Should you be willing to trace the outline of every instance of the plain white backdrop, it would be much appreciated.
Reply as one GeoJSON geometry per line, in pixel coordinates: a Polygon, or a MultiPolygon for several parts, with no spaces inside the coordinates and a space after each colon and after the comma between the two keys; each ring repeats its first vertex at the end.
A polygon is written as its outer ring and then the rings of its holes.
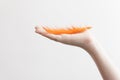
{"type": "Polygon", "coordinates": [[[52,27],[56,26],[57,27],[64,27],[74,25],[80,26],[89,25],[93,26],[92,30],[91,28],[91,33],[97,38],[106,50],[108,52],[107,54],[112,60],[116,66],[120,69],[120,34],[120,0],[0,0],[0,80],[100,80],[102,79],[93,61],[89,55],[83,50],[77,47],[70,46],[55,42],[41,36],[35,33],[34,26],[39,25],[44,25],[52,27]]]}

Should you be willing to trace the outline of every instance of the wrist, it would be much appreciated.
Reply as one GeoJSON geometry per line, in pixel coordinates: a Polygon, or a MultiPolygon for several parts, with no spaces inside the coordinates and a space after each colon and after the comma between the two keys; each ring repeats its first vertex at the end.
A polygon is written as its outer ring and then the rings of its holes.
{"type": "Polygon", "coordinates": [[[90,37],[87,37],[87,39],[85,39],[81,45],[79,47],[83,46],[81,47],[86,50],[87,49],[91,48],[92,47],[97,43],[96,39],[92,36],[88,36],[90,37]]]}
{"type": "Polygon", "coordinates": [[[100,49],[103,47],[100,47],[100,45],[98,41],[94,38],[93,37],[88,40],[86,42],[83,47],[83,49],[89,53],[90,54],[94,54],[104,50],[100,49]]]}

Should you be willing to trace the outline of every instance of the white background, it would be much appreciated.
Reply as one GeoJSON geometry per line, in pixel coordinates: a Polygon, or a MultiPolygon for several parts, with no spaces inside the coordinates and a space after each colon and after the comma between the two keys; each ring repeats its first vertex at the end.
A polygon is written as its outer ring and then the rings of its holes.
{"type": "Polygon", "coordinates": [[[0,0],[0,80],[100,80],[102,79],[93,61],[89,55],[83,50],[79,48],[71,46],[61,44],[50,40],[35,33],[34,30],[34,26],[39,25],[44,25],[52,27],[56,26],[61,27],[69,26],[74,25],[81,26],[86,25],[90,25],[94,27],[90,30],[94,35],[100,42],[106,50],[108,55],[117,67],[120,68],[120,35],[119,37],[120,31],[120,1],[118,0],[0,0]]]}

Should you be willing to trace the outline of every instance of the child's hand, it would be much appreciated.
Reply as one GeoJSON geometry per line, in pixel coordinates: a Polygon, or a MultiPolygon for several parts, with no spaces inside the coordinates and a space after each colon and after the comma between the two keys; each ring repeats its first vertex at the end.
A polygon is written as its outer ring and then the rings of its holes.
{"type": "Polygon", "coordinates": [[[84,48],[88,47],[88,44],[92,41],[92,37],[91,36],[87,30],[81,33],[73,34],[65,34],[57,35],[48,33],[41,27],[35,27],[36,30],[34,31],[37,33],[48,38],[53,40],[59,42],[66,44],[77,46],[82,47],[80,48],[84,48]]]}

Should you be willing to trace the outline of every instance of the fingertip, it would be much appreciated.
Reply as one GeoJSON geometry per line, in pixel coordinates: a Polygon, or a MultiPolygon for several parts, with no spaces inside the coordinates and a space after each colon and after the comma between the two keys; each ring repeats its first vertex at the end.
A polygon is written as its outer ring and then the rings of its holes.
{"type": "Polygon", "coordinates": [[[36,29],[40,26],[36,25],[35,28],[36,29]]]}
{"type": "Polygon", "coordinates": [[[36,33],[40,33],[41,31],[39,26],[35,26],[35,31],[36,33]]]}
{"type": "Polygon", "coordinates": [[[43,27],[42,26],[40,27],[36,26],[35,29],[36,29],[35,32],[42,35],[46,35],[47,33],[43,27]]]}

